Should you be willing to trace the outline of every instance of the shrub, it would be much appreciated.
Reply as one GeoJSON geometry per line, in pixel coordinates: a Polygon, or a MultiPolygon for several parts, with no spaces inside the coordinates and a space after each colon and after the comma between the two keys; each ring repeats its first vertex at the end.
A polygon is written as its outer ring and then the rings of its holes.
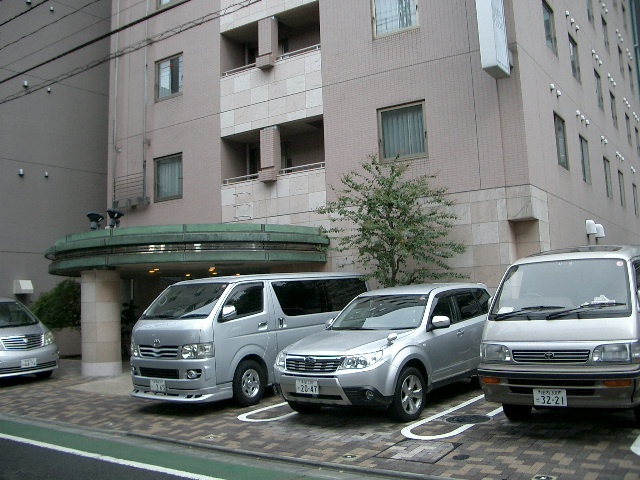
{"type": "Polygon", "coordinates": [[[80,326],[81,312],[81,295],[80,285],[73,279],[67,279],[60,283],[50,291],[42,293],[32,306],[31,309],[36,316],[50,329],[72,328],[80,326]]]}

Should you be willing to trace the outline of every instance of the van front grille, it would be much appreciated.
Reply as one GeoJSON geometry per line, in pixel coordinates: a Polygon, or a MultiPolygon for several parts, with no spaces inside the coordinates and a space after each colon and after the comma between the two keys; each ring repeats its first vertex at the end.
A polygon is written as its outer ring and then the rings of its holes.
{"type": "Polygon", "coordinates": [[[152,378],[171,379],[179,379],[179,371],[175,369],[159,369],[143,367],[140,367],[140,372],[141,376],[146,377],[152,378]]]}
{"type": "Polygon", "coordinates": [[[286,361],[286,371],[308,373],[331,373],[335,372],[343,361],[344,357],[335,357],[287,356],[286,361]]]}
{"type": "Polygon", "coordinates": [[[586,349],[580,350],[513,350],[512,353],[514,361],[520,363],[584,363],[588,361],[590,353],[590,350],[586,349]]]}
{"type": "Polygon", "coordinates": [[[169,346],[155,347],[148,345],[139,345],[140,356],[144,358],[177,358],[178,354],[179,348],[178,346],[169,346]]]}
{"type": "Polygon", "coordinates": [[[29,350],[41,347],[43,344],[43,334],[32,334],[30,335],[16,336],[1,338],[0,341],[6,350],[11,350],[15,351],[20,350],[29,350]]]}

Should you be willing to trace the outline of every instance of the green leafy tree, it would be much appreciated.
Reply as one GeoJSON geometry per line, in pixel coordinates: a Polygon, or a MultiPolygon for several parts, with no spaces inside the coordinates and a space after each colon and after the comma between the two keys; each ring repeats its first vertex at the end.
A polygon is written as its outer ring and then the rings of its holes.
{"type": "Polygon", "coordinates": [[[67,279],[60,283],[50,291],[42,293],[34,303],[31,308],[35,315],[50,329],[56,329],[80,326],[81,312],[81,292],[80,285],[73,279],[67,279]]]}
{"type": "Polygon", "coordinates": [[[329,214],[333,225],[329,232],[330,236],[338,241],[338,245],[332,248],[340,252],[356,251],[359,257],[349,264],[361,264],[368,273],[366,277],[376,279],[383,287],[462,277],[451,269],[445,260],[465,251],[465,245],[445,239],[457,216],[445,208],[454,204],[445,197],[446,190],[442,188],[433,188],[428,184],[434,175],[424,175],[411,179],[405,179],[404,175],[409,167],[409,163],[397,161],[382,162],[374,155],[361,165],[364,171],[351,171],[341,177],[342,190],[331,189],[337,194],[338,199],[317,210],[320,214],[329,214]],[[350,221],[353,228],[345,227],[345,220],[350,221]]]}

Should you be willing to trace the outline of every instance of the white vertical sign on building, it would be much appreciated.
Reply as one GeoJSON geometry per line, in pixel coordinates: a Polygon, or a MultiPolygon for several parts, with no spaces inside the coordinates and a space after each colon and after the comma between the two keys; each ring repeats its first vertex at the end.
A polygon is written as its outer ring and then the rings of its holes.
{"type": "Polygon", "coordinates": [[[507,36],[504,13],[503,0],[476,0],[476,5],[481,61],[482,68],[488,73],[496,79],[510,77],[510,70],[509,53],[507,43],[507,36]]]}

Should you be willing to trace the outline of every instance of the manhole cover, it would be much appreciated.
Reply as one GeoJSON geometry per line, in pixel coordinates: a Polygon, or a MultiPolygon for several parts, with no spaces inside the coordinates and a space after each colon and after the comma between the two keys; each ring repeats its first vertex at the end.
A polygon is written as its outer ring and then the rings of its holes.
{"type": "Polygon", "coordinates": [[[445,420],[450,423],[465,424],[471,424],[487,422],[490,420],[490,417],[485,415],[459,415],[455,416],[449,417],[445,420]]]}

